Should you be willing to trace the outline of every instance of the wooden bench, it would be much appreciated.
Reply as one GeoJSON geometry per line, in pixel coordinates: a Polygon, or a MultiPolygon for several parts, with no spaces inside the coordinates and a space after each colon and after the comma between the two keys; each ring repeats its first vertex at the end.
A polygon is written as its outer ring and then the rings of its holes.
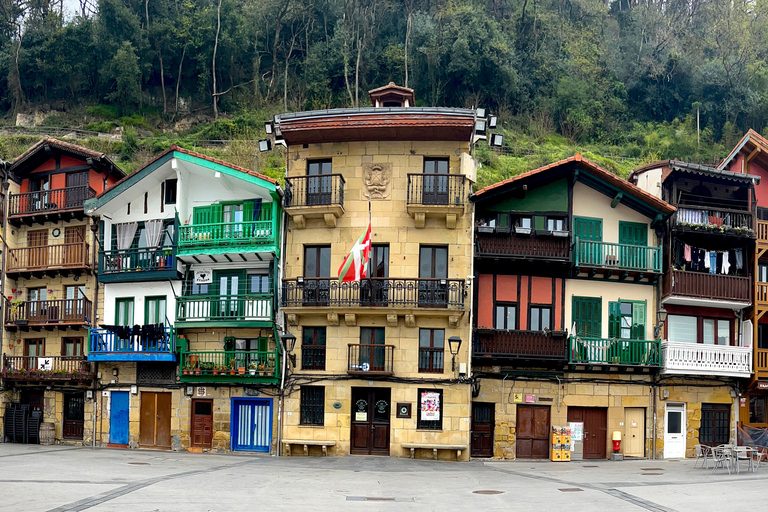
{"type": "Polygon", "coordinates": [[[299,445],[303,446],[305,456],[309,456],[308,446],[321,446],[322,450],[324,456],[327,456],[327,451],[328,447],[333,447],[337,443],[334,441],[312,440],[297,440],[283,439],[282,442],[285,446],[285,450],[290,457],[291,453],[291,445],[299,445]]]}
{"type": "Polygon", "coordinates": [[[467,445],[461,445],[437,444],[421,443],[401,443],[402,448],[410,449],[410,458],[415,459],[415,449],[429,449],[433,450],[434,459],[438,460],[438,450],[455,450],[457,453],[457,460],[459,460],[463,451],[467,450],[467,445]]]}

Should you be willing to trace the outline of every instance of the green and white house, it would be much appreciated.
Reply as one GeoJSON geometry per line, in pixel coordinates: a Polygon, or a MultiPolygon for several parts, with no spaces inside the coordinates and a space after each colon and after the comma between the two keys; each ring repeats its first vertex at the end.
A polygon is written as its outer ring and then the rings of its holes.
{"type": "Polygon", "coordinates": [[[262,391],[278,386],[281,366],[276,319],[276,286],[280,256],[282,215],[282,189],[275,180],[253,171],[174,146],[142,168],[86,204],[86,213],[100,219],[99,281],[102,285],[103,307],[91,332],[89,359],[103,363],[102,380],[112,395],[104,410],[114,425],[102,428],[103,442],[136,446],[203,449],[269,451],[272,443],[273,403],[262,391]],[[117,424],[123,402],[131,411],[117,424]],[[114,406],[118,414],[108,414],[114,406]]]}

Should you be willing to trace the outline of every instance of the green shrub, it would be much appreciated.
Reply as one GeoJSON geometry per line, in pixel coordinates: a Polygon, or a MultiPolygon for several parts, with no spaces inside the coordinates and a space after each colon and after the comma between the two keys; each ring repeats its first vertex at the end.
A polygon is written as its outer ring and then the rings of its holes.
{"type": "Polygon", "coordinates": [[[146,124],[146,121],[144,117],[138,114],[134,114],[130,116],[125,116],[120,118],[120,123],[124,126],[142,126],[146,124]]]}
{"type": "Polygon", "coordinates": [[[86,125],[85,129],[90,131],[94,131],[102,133],[111,133],[113,129],[117,126],[117,123],[110,121],[105,121],[101,122],[93,122],[86,125]]]}
{"type": "Polygon", "coordinates": [[[99,105],[90,106],[86,108],[86,113],[92,116],[99,117],[109,120],[115,120],[119,117],[120,111],[118,106],[113,105],[97,104],[99,105]]]}

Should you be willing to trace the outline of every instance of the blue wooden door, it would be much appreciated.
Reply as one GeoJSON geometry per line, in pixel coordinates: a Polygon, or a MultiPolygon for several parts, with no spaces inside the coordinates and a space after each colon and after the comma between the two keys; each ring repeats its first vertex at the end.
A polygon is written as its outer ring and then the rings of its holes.
{"type": "Polygon", "coordinates": [[[271,446],[272,424],[272,400],[266,399],[232,398],[232,451],[269,452],[271,446]]]}
{"type": "Polygon", "coordinates": [[[129,393],[125,391],[113,391],[111,394],[110,419],[110,444],[118,444],[127,445],[129,441],[129,393]]]}

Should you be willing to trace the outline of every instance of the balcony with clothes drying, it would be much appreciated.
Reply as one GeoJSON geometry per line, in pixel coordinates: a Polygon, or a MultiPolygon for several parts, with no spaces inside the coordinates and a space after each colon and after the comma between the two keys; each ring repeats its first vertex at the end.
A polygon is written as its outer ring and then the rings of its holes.
{"type": "Polygon", "coordinates": [[[179,279],[181,275],[176,258],[177,252],[177,224],[171,219],[154,219],[141,222],[118,223],[112,226],[111,242],[109,247],[99,252],[99,282],[160,281],[170,279],[179,279]]]}
{"type": "Polygon", "coordinates": [[[91,329],[88,356],[88,361],[165,361],[176,362],[175,343],[175,331],[173,327],[162,324],[151,324],[149,325],[121,326],[102,325],[100,329],[91,329]]]}

